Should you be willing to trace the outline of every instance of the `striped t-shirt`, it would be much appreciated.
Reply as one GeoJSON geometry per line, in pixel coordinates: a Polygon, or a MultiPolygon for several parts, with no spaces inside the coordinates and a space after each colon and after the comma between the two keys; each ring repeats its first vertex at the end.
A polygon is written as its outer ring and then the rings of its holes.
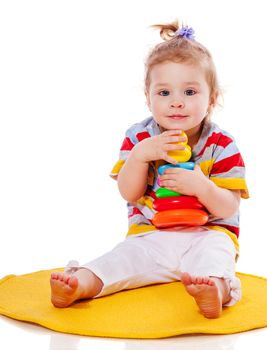
{"type": "MultiPolygon", "coordinates": [[[[245,166],[241,155],[232,136],[227,132],[221,129],[214,122],[206,122],[203,127],[201,135],[198,142],[192,150],[192,156],[190,160],[198,164],[205,175],[218,186],[224,188],[232,190],[240,190],[242,198],[248,198],[248,192],[245,177],[245,166]]],[[[127,203],[128,211],[129,226],[128,235],[134,234],[138,234],[156,229],[151,220],[156,212],[153,208],[153,202],[156,198],[155,193],[159,186],[157,183],[158,174],[157,170],[159,166],[167,162],[161,160],[154,162],[150,162],[149,167],[146,193],[135,203],[127,203]]],[[[160,134],[159,127],[152,117],[150,117],[130,127],[127,131],[121,147],[118,160],[112,170],[111,175],[115,179],[126,160],[132,148],[139,142],[146,138],[160,134]]],[[[211,215],[206,225],[214,229],[226,232],[237,243],[236,241],[239,235],[239,211],[231,217],[226,219],[217,218],[211,215]]],[[[179,226],[174,229],[179,231],[179,226]]]]}

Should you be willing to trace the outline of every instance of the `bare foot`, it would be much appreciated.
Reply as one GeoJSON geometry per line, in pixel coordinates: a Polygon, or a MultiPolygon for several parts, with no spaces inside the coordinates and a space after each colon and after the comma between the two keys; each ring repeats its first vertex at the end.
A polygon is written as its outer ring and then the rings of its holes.
{"type": "Polygon", "coordinates": [[[193,296],[199,308],[201,313],[207,318],[218,318],[221,314],[222,310],[222,306],[224,302],[229,300],[222,300],[229,298],[229,290],[224,282],[219,281],[219,279],[217,284],[214,279],[210,277],[196,277],[192,276],[187,273],[182,273],[181,280],[185,287],[188,293],[193,296]]]}
{"type": "Polygon", "coordinates": [[[103,284],[101,280],[95,275],[90,271],[86,269],[79,269],[78,271],[71,275],[67,273],[55,272],[51,274],[50,282],[51,290],[51,301],[55,307],[64,308],[69,306],[77,300],[91,298],[96,295],[101,291],[103,284]]]}
{"type": "Polygon", "coordinates": [[[79,299],[78,279],[74,276],[71,276],[65,273],[60,273],[56,272],[51,274],[50,282],[51,290],[51,301],[54,306],[63,308],[68,306],[72,304],[75,300],[79,299]]]}

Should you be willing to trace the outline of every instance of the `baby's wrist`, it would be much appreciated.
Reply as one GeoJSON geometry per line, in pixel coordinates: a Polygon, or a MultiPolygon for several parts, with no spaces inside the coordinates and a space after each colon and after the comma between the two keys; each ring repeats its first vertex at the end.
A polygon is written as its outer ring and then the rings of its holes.
{"type": "Polygon", "coordinates": [[[206,202],[210,196],[213,192],[215,184],[209,179],[205,177],[204,176],[201,182],[198,187],[198,192],[196,196],[200,202],[206,202]]]}
{"type": "Polygon", "coordinates": [[[140,163],[144,163],[145,164],[150,162],[150,160],[148,160],[145,153],[142,148],[142,146],[139,142],[138,145],[137,143],[133,149],[132,149],[131,153],[131,157],[136,161],[140,163]]]}

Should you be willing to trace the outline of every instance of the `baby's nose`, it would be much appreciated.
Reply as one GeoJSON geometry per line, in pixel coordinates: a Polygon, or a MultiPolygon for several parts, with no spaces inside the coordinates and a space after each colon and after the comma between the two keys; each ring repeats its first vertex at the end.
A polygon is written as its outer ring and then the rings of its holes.
{"type": "Polygon", "coordinates": [[[182,99],[175,99],[177,100],[173,100],[171,103],[171,107],[174,108],[180,108],[184,107],[184,101],[183,103],[182,99]]]}

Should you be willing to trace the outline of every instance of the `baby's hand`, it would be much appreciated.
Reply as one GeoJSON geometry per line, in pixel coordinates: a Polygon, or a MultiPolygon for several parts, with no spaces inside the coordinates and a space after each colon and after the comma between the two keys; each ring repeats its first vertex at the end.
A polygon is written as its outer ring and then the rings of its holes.
{"type": "Polygon", "coordinates": [[[188,170],[180,168],[169,168],[165,171],[164,175],[160,176],[160,184],[161,186],[171,190],[185,195],[194,196],[198,197],[199,193],[205,189],[205,185],[208,179],[205,176],[197,164],[193,170],[188,170]]]}
{"type": "Polygon", "coordinates": [[[185,148],[184,146],[177,143],[186,141],[186,138],[183,136],[179,136],[183,132],[180,130],[168,130],[158,135],[147,138],[143,140],[136,145],[133,150],[137,159],[144,162],[148,162],[162,159],[169,163],[174,164],[178,163],[174,159],[168,156],[168,152],[174,150],[184,150],[185,148]]]}

